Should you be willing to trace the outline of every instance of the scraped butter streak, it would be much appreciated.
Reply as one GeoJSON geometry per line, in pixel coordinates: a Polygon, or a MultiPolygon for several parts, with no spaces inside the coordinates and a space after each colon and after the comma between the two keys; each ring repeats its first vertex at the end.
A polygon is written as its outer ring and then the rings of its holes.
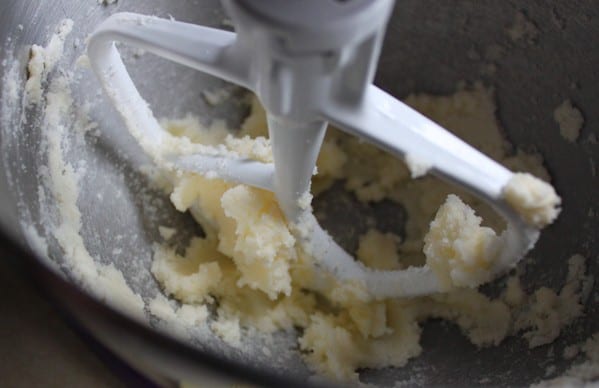
{"type": "MultiPolygon", "coordinates": [[[[156,318],[177,324],[168,326],[183,335],[186,327],[208,323],[211,330],[232,346],[241,346],[245,327],[266,333],[301,328],[298,345],[309,367],[317,373],[337,380],[359,379],[358,368],[400,367],[421,353],[421,323],[434,317],[454,322],[475,346],[499,345],[506,336],[521,333],[532,347],[554,340],[564,326],[581,314],[586,259],[578,254],[569,263],[568,284],[558,293],[544,287],[529,296],[521,289],[518,277],[509,278],[505,291],[494,300],[471,288],[452,288],[487,280],[485,271],[492,261],[496,238],[494,230],[503,226],[492,210],[480,204],[471,196],[424,174],[428,165],[408,156],[409,169],[403,162],[330,127],[318,160],[318,173],[313,180],[313,194],[318,195],[340,180],[363,203],[387,200],[401,205],[409,212],[403,237],[371,229],[360,238],[357,257],[364,265],[376,269],[395,269],[428,263],[445,275],[452,292],[419,298],[372,301],[358,285],[337,282],[331,275],[316,288],[317,277],[310,257],[298,247],[272,193],[219,180],[216,175],[201,176],[180,172],[172,173],[164,187],[169,188],[172,204],[180,211],[190,211],[202,227],[206,235],[193,237],[182,255],[167,243],[156,243],[152,272],[167,295],[177,299],[180,305],[160,294],[149,301],[147,309],[156,318]],[[567,319],[553,318],[566,311],[567,319]],[[482,218],[490,226],[481,226],[482,218]]],[[[81,235],[81,215],[78,208],[78,171],[65,160],[67,132],[74,102],[68,90],[68,76],[59,76],[47,82],[46,77],[60,55],[37,47],[30,63],[29,102],[45,106],[42,130],[48,144],[49,170],[47,178],[60,215],[54,234],[64,251],[67,265],[80,282],[102,298],[142,314],[143,301],[130,290],[117,268],[96,263],[87,250],[81,235]],[[49,90],[44,97],[43,85],[49,90]]],[[[511,151],[494,116],[493,92],[477,85],[469,89],[461,88],[452,96],[411,95],[406,102],[511,169],[527,172],[548,180],[540,155],[511,151]]],[[[252,113],[233,137],[221,123],[206,131],[193,116],[161,122],[175,140],[164,143],[179,153],[181,144],[221,144],[224,151],[268,162],[272,160],[264,112],[255,98],[252,102],[252,113]]],[[[523,207],[519,212],[537,226],[548,222],[553,216],[536,202],[539,185],[535,182],[532,189],[517,188],[505,196],[523,207]]],[[[61,49],[72,23],[64,22],[50,45],[61,49]]],[[[164,241],[174,237],[172,231],[163,227],[160,231],[164,241]]],[[[302,198],[302,206],[308,208],[311,197],[302,198]]]]}
{"type": "Polygon", "coordinates": [[[79,173],[65,158],[67,140],[73,125],[88,126],[88,123],[72,122],[72,117],[76,117],[73,99],[69,87],[70,80],[68,72],[50,75],[61,58],[65,41],[74,23],[70,20],[64,20],[45,47],[34,45],[31,49],[31,58],[28,66],[29,76],[25,86],[25,104],[38,107],[42,113],[39,129],[47,152],[48,167],[44,179],[54,199],[58,214],[58,222],[50,228],[63,251],[65,263],[76,280],[96,296],[110,305],[128,314],[139,318],[143,317],[144,304],[140,296],[135,294],[128,286],[121,272],[111,264],[105,265],[97,263],[87,250],[81,234],[81,214],[77,205],[79,193],[78,185],[79,173]]]}
{"type": "Polygon", "coordinates": [[[29,104],[42,104],[43,89],[44,85],[47,81],[47,76],[54,68],[62,56],[64,47],[65,40],[72,30],[73,26],[73,21],[69,19],[64,19],[58,26],[55,34],[50,39],[47,45],[44,47],[37,45],[32,45],[30,51],[30,59],[28,63],[28,77],[25,86],[25,96],[29,104]]]}

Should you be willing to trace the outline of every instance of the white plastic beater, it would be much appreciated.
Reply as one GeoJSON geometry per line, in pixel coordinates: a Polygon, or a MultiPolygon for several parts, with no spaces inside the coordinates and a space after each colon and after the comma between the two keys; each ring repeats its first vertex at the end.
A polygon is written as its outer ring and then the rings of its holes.
{"type": "Polygon", "coordinates": [[[269,134],[273,152],[274,165],[231,156],[219,148],[199,146],[179,154],[163,155],[156,162],[168,163],[180,170],[204,174],[217,172],[219,178],[258,187],[274,192],[303,249],[314,257],[315,264],[343,280],[355,280],[365,285],[373,298],[416,296],[438,292],[444,289],[434,272],[427,266],[394,271],[378,271],[367,268],[342,249],[319,225],[308,206],[302,206],[300,199],[309,190],[311,177],[328,122],[398,157],[426,162],[432,174],[466,188],[491,205],[506,219],[508,226],[501,236],[504,243],[491,272],[499,274],[513,267],[536,242],[540,232],[527,224],[502,198],[502,190],[514,174],[425,117],[372,84],[385,29],[394,1],[390,0],[222,0],[235,26],[236,33],[185,23],[128,13],[115,14],[102,23],[89,38],[88,53],[93,68],[108,95],[125,120],[131,133],[149,155],[159,155],[165,134],[130,78],[114,43],[123,42],[252,90],[258,96],[268,113],[269,134]]]}

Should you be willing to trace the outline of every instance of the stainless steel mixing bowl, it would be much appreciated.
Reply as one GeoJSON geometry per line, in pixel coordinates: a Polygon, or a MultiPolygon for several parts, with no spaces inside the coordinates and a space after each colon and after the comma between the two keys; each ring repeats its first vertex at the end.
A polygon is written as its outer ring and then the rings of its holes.
{"type": "MultiPolygon", "coordinates": [[[[412,92],[451,94],[460,81],[480,81],[495,88],[498,107],[497,114],[511,141],[523,149],[539,150],[563,199],[564,210],[557,223],[544,232],[528,263],[524,285],[530,291],[542,284],[558,288],[565,281],[565,259],[575,252],[587,256],[590,274],[597,274],[599,215],[599,181],[596,174],[599,152],[597,141],[599,122],[599,70],[599,3],[591,1],[530,2],[525,0],[497,1],[492,0],[441,2],[433,0],[399,0],[389,27],[375,83],[400,98],[412,92]],[[585,122],[579,142],[564,142],[551,113],[564,99],[570,99],[583,111],[585,122]],[[513,24],[518,12],[525,16],[538,32],[514,42],[506,31],[513,24]]],[[[271,357],[260,352],[261,338],[252,339],[248,352],[236,352],[216,338],[183,343],[164,334],[156,321],[151,328],[134,322],[99,302],[64,277],[58,276],[28,246],[20,226],[24,222],[41,226],[37,186],[42,183],[39,172],[45,161],[39,154],[38,110],[2,104],[1,118],[0,219],[2,246],[6,254],[22,258],[37,281],[63,310],[118,355],[162,385],[181,380],[211,384],[239,381],[270,385],[305,385],[306,368],[290,349],[295,341],[287,335],[276,335],[271,357]]],[[[156,238],[156,225],[165,222],[196,233],[198,228],[189,216],[175,212],[161,193],[148,188],[146,178],[135,169],[144,159],[134,143],[127,138],[118,116],[98,92],[100,88],[91,75],[78,83],[76,95],[95,101],[90,116],[99,123],[102,134],[98,140],[72,150],[70,158],[88,163],[82,189],[83,236],[90,252],[121,269],[134,289],[147,299],[159,290],[149,271],[151,259],[150,243],[156,238]],[[117,243],[112,236],[126,233],[130,238],[117,243]],[[100,203],[94,199],[98,193],[109,199],[100,203]]],[[[596,291],[592,292],[584,317],[576,320],[554,344],[529,350],[522,338],[508,338],[501,346],[477,350],[452,326],[433,321],[425,324],[422,356],[409,362],[404,368],[363,372],[364,381],[386,384],[475,386],[473,385],[524,386],[544,378],[547,364],[556,365],[552,375],[558,375],[572,363],[559,357],[565,345],[583,340],[599,329],[596,291]]],[[[71,65],[82,49],[84,39],[97,23],[116,11],[133,11],[223,28],[224,14],[215,0],[120,0],[110,6],[76,0],[38,1],[4,0],[0,6],[0,36],[3,42],[1,54],[6,74],[13,59],[19,62],[16,82],[24,84],[30,43],[44,44],[61,18],[74,19],[75,29],[67,41],[63,66],[71,65]]],[[[220,81],[147,55],[140,59],[130,56],[132,74],[158,116],[176,116],[188,111],[238,122],[248,110],[244,104],[215,109],[204,102],[200,91],[220,85],[220,81]]],[[[56,242],[48,238],[49,258],[60,264],[62,252],[56,242]]],[[[2,101],[7,102],[10,89],[5,76],[2,82],[2,101]]]]}

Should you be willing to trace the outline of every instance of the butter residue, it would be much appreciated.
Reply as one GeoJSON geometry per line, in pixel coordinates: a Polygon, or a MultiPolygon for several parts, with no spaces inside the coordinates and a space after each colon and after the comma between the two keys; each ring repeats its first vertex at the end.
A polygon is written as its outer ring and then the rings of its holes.
{"type": "Polygon", "coordinates": [[[596,385],[596,382],[599,377],[599,332],[596,332],[582,344],[581,348],[585,355],[585,360],[571,367],[561,376],[550,380],[546,380],[531,386],[531,388],[552,388],[575,387],[592,387],[596,385]]]}
{"type": "Polygon", "coordinates": [[[25,93],[28,103],[33,104],[42,104],[43,85],[46,81],[46,77],[54,68],[62,56],[65,40],[72,30],[74,22],[70,19],[63,19],[56,29],[56,33],[52,35],[47,45],[43,47],[33,44],[30,50],[30,59],[27,66],[28,76],[25,86],[25,93]]]}
{"type": "Polygon", "coordinates": [[[417,178],[425,175],[432,167],[430,163],[415,156],[411,154],[406,154],[405,161],[411,173],[411,178],[417,178]]]}
{"type": "Polygon", "coordinates": [[[530,297],[526,306],[517,315],[514,324],[515,330],[525,330],[524,337],[532,348],[550,343],[557,338],[562,328],[570,323],[582,314],[584,306],[583,296],[584,284],[588,281],[585,275],[586,269],[586,258],[578,253],[568,258],[568,271],[564,285],[558,293],[547,287],[542,287],[536,290],[530,297]]]}
{"type": "Polygon", "coordinates": [[[524,12],[518,11],[515,15],[513,23],[506,31],[511,40],[515,42],[524,41],[529,44],[534,43],[539,35],[539,30],[535,24],[528,17],[524,12]]]}
{"type": "Polygon", "coordinates": [[[584,119],[580,110],[573,105],[571,100],[565,100],[553,111],[553,117],[558,124],[561,136],[565,139],[571,142],[575,142],[579,138],[581,130],[584,124],[584,119]]]}
{"type": "Polygon", "coordinates": [[[399,255],[399,247],[401,240],[399,236],[391,233],[382,233],[375,229],[369,229],[368,232],[360,237],[359,244],[356,254],[357,258],[368,267],[380,270],[393,270],[400,269],[401,265],[399,255]]]}

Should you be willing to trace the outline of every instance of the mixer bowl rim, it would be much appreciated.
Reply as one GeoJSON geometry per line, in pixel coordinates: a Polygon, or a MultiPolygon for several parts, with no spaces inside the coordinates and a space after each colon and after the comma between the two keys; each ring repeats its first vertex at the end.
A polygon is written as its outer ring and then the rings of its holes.
{"type": "MultiPolygon", "coordinates": [[[[226,358],[214,353],[200,350],[161,333],[157,330],[132,319],[94,297],[75,284],[61,277],[53,270],[31,249],[15,239],[0,226],[0,245],[6,257],[19,258],[16,262],[24,274],[23,278],[28,281],[32,281],[38,293],[54,307],[65,322],[73,322],[85,329],[94,339],[127,362],[120,352],[105,342],[101,334],[89,325],[90,320],[98,319],[101,327],[130,335],[142,341],[143,345],[164,352],[161,357],[167,357],[176,362],[180,361],[184,367],[203,366],[220,376],[267,386],[306,387],[315,385],[310,382],[287,376],[276,374],[264,369],[247,365],[241,362],[226,358]]],[[[114,333],[104,333],[104,335],[114,335],[114,333]]],[[[188,372],[193,375],[193,371],[188,372]]]]}

